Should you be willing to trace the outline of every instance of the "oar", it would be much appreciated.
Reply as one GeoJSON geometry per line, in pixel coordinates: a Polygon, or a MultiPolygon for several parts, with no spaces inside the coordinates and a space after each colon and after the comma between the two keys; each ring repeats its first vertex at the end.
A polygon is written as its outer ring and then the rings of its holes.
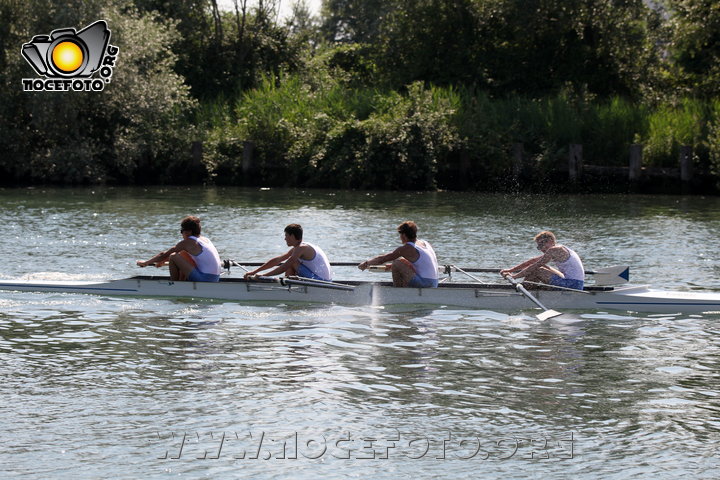
{"type": "Polygon", "coordinates": [[[391,270],[389,266],[390,265],[382,264],[380,265],[369,265],[367,268],[368,271],[373,272],[388,272],[391,270]]]}
{"type": "MultiPolygon", "coordinates": [[[[362,262],[331,262],[330,265],[333,266],[356,266],[362,262]]],[[[223,261],[225,267],[223,268],[228,268],[228,266],[241,266],[241,262],[238,262],[234,260],[228,259],[223,261]]],[[[263,262],[242,262],[242,265],[250,267],[255,267],[260,266],[264,264],[263,262]]]]}
{"type": "MultiPolygon", "coordinates": [[[[610,266],[612,267],[607,267],[596,270],[586,270],[585,273],[590,275],[603,274],[615,274],[624,278],[629,276],[629,266],[610,266]]],[[[486,268],[464,267],[462,269],[467,272],[480,273],[498,273],[502,270],[499,268],[486,268]]],[[[453,264],[441,266],[440,268],[459,269],[461,268],[453,264]]]]}
{"type": "Polygon", "coordinates": [[[562,313],[547,308],[538,300],[531,294],[525,288],[521,283],[514,279],[511,275],[508,274],[503,277],[508,280],[516,289],[539,307],[543,309],[544,311],[535,317],[542,321],[561,315],[562,313]]]}
{"type": "MultiPolygon", "coordinates": [[[[595,285],[602,286],[616,285],[629,282],[630,266],[612,266],[594,270],[588,270],[584,272],[589,275],[594,275],[595,285]]],[[[443,273],[448,273],[455,271],[468,274],[468,272],[479,273],[498,273],[502,270],[498,268],[461,268],[454,265],[446,265],[438,269],[443,273]]]]}
{"type": "MultiPolygon", "coordinates": [[[[237,266],[244,270],[245,272],[249,272],[250,271],[241,264],[234,260],[228,259],[227,259],[223,261],[223,268],[230,272],[230,267],[233,266],[237,266]]],[[[255,266],[259,266],[263,264],[258,264],[255,266]]],[[[246,264],[250,266],[253,264],[246,264]]]]}
{"type": "Polygon", "coordinates": [[[580,290],[572,288],[558,286],[540,282],[525,281],[522,283],[528,284],[535,285],[552,289],[557,290],[567,291],[575,293],[585,294],[590,295],[591,293],[585,290],[580,290]]]}
{"type": "Polygon", "coordinates": [[[341,283],[297,276],[292,276],[279,279],[282,285],[294,285],[312,286],[322,288],[353,291],[356,286],[341,283]]]}
{"type": "Polygon", "coordinates": [[[481,280],[466,271],[465,270],[455,266],[454,267],[457,271],[466,275],[472,279],[479,283],[482,283],[481,280]]]}

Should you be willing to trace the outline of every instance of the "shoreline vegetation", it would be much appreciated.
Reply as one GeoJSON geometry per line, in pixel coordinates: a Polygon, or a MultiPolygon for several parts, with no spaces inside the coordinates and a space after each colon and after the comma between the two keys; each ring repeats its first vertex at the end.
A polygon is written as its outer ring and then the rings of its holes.
{"type": "Polygon", "coordinates": [[[401,190],[440,190],[558,192],[720,193],[720,45],[708,39],[720,29],[720,11],[704,0],[667,0],[647,5],[643,1],[575,0],[528,1],[470,0],[437,1],[429,0],[325,0],[319,17],[311,16],[305,4],[297,3],[289,19],[278,19],[279,1],[234,1],[226,12],[215,1],[175,2],[122,0],[77,2],[69,6],[49,0],[0,0],[0,74],[0,174],[4,185],[140,185],[157,184],[401,190]],[[80,28],[99,18],[106,19],[120,52],[112,81],[103,92],[22,92],[21,79],[35,74],[18,53],[22,43],[60,27],[80,28]]]}

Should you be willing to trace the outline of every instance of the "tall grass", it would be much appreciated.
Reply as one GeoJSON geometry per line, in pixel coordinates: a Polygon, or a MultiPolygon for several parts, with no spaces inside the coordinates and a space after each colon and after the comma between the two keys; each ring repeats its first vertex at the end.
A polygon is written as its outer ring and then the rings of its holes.
{"type": "Polygon", "coordinates": [[[594,103],[590,106],[588,113],[583,122],[582,142],[584,146],[584,154],[586,162],[590,164],[612,166],[628,166],[629,146],[634,143],[638,143],[647,136],[648,122],[648,107],[618,97],[614,97],[606,101],[594,103]]]}
{"type": "Polygon", "coordinates": [[[471,88],[436,87],[418,83],[408,86],[403,92],[350,87],[327,76],[325,82],[309,82],[299,74],[264,78],[258,87],[236,98],[203,105],[197,119],[207,133],[206,161],[219,182],[374,188],[428,189],[457,187],[458,171],[467,173],[462,183],[467,188],[498,189],[513,168],[512,144],[522,143],[526,164],[539,178],[564,167],[570,143],[582,143],[586,164],[626,166],[631,143],[644,143],[646,165],[677,166],[677,148],[684,144],[693,145],[699,160],[709,162],[712,156],[716,171],[720,171],[720,102],[691,99],[653,108],[617,97],[604,100],[578,98],[564,93],[541,99],[512,96],[494,99],[485,92],[471,88]],[[242,173],[242,156],[247,140],[254,144],[253,178],[249,178],[242,173]]]}
{"type": "Polygon", "coordinates": [[[696,156],[703,156],[706,152],[706,143],[713,114],[713,102],[691,98],[685,98],[674,104],[668,104],[660,106],[648,115],[648,129],[647,136],[642,140],[646,147],[644,157],[647,164],[659,166],[677,166],[677,158],[679,147],[683,145],[693,146],[696,156]]]}

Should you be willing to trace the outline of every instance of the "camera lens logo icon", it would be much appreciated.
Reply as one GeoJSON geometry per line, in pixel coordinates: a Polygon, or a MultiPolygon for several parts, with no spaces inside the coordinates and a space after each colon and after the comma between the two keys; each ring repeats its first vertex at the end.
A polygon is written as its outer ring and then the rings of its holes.
{"type": "Polygon", "coordinates": [[[83,51],[82,46],[72,41],[63,41],[55,46],[55,47],[52,51],[52,65],[60,71],[70,74],[74,73],[84,65],[87,61],[87,56],[83,51]]]}
{"type": "Polygon", "coordinates": [[[101,67],[102,60],[110,38],[110,32],[105,21],[100,20],[78,32],[72,28],[54,30],[49,36],[45,35],[34,36],[32,40],[22,46],[22,55],[39,75],[50,77],[89,77],[101,67]]]}

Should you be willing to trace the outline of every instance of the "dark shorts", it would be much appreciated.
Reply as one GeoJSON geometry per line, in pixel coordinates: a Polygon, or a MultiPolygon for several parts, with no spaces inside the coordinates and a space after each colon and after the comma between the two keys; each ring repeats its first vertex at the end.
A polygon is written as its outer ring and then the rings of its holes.
{"type": "Polygon", "coordinates": [[[421,288],[438,288],[438,279],[431,279],[425,278],[415,274],[408,284],[408,287],[421,288]]]}
{"type": "Polygon", "coordinates": [[[583,290],[584,286],[584,282],[582,280],[570,279],[563,278],[556,275],[552,275],[550,282],[551,285],[567,288],[579,290],[583,290]]]}
{"type": "Polygon", "coordinates": [[[298,269],[298,274],[300,277],[307,278],[324,281],[331,281],[330,279],[326,279],[322,278],[310,270],[306,265],[302,264],[301,263],[298,269]]]}
{"type": "Polygon", "coordinates": [[[199,282],[219,282],[220,276],[215,274],[208,274],[201,272],[195,267],[188,277],[188,281],[199,282]]]}

